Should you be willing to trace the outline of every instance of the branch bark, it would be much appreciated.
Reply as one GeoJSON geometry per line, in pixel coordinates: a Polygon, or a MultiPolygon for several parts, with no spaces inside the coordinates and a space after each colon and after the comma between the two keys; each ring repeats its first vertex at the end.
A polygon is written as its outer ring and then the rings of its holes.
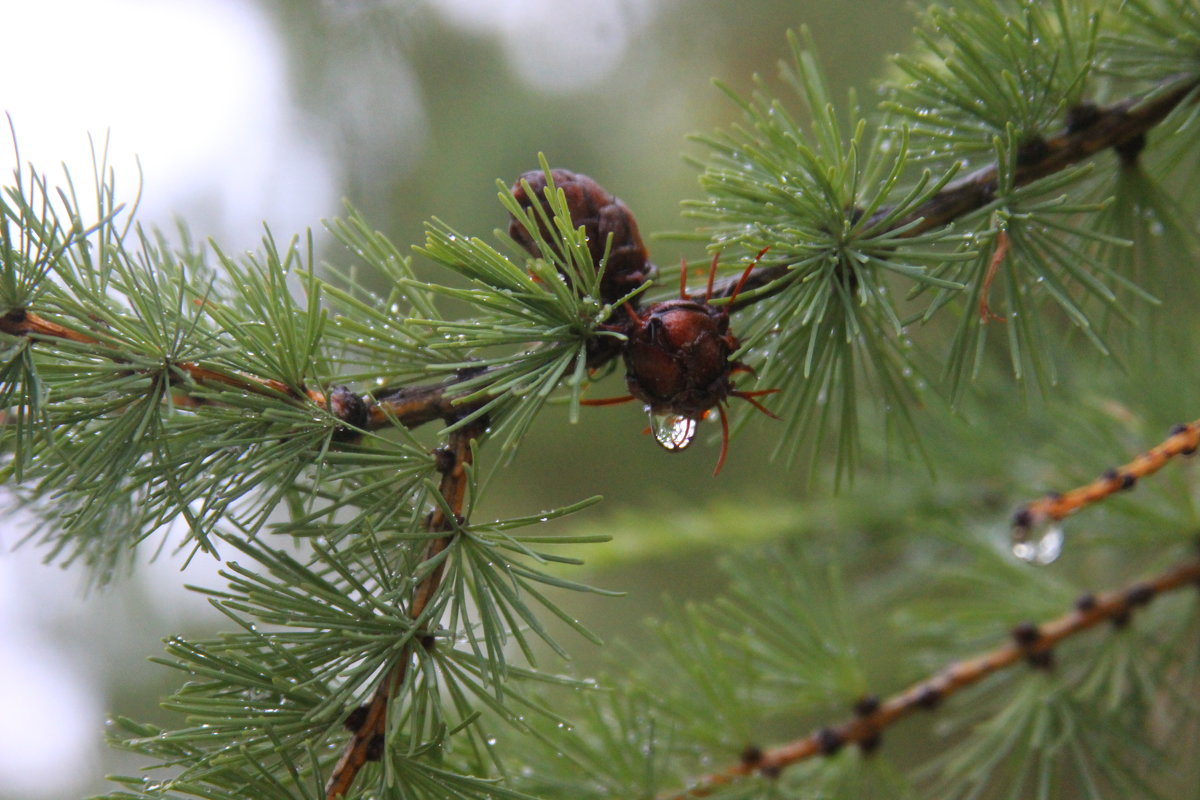
{"type": "MultiPolygon", "coordinates": [[[[354,722],[352,734],[326,785],[326,800],[334,800],[345,795],[366,763],[379,758],[387,725],[387,712],[390,699],[404,680],[414,655],[414,648],[424,646],[424,637],[418,635],[403,647],[393,666],[387,670],[368,703],[353,712],[350,718],[354,722]]],[[[468,481],[467,470],[473,459],[472,442],[485,429],[482,421],[450,432],[448,447],[440,452],[439,467],[442,474],[439,489],[447,507],[458,517],[464,508],[468,481]]],[[[440,554],[451,544],[459,521],[448,517],[440,505],[427,518],[425,528],[430,532],[447,532],[446,536],[430,539],[421,560],[427,562],[440,554]]],[[[441,583],[445,564],[443,559],[413,590],[407,614],[415,621],[420,620],[441,583]]]]}
{"type": "Polygon", "coordinates": [[[1013,516],[1014,540],[1028,535],[1032,528],[1050,521],[1058,521],[1089,505],[1100,501],[1112,494],[1133,488],[1138,480],[1159,470],[1170,460],[1180,455],[1189,456],[1195,454],[1200,445],[1200,420],[1191,423],[1176,425],[1165,440],[1121,467],[1108,469],[1094,481],[1064,493],[1052,492],[1020,508],[1013,516]]]}
{"type": "MultiPolygon", "coordinates": [[[[1193,94],[1200,85],[1197,81],[1176,81],[1174,86],[1142,96],[1128,98],[1104,107],[1086,105],[1076,109],[1063,132],[1026,150],[1032,154],[1016,167],[1013,185],[1022,186],[1050,175],[1111,147],[1127,160],[1135,159],[1144,135],[1193,94]]],[[[306,389],[306,398],[354,427],[376,430],[398,424],[411,428],[439,420],[450,422],[465,417],[494,398],[486,396],[464,401],[470,392],[457,388],[456,380],[441,383],[399,387],[378,391],[374,398],[356,395],[344,389],[341,402],[327,403],[324,393],[306,389]]],[[[895,221],[888,230],[904,229],[898,237],[914,237],[986,207],[998,197],[998,167],[992,164],[951,183],[911,213],[895,221]]],[[[743,279],[727,279],[714,284],[712,298],[734,298],[729,311],[742,309],[784,290],[782,279],[790,272],[788,263],[756,267],[743,279]]],[[[101,344],[98,340],[19,308],[0,318],[0,332],[101,344]]],[[[285,385],[273,380],[215,371],[197,364],[183,363],[176,366],[199,383],[295,397],[285,385]]],[[[610,348],[596,354],[591,369],[600,367],[621,354],[621,348],[610,348]]],[[[883,207],[862,224],[866,227],[886,218],[893,210],[883,207]]],[[[473,378],[489,371],[485,368],[473,373],[473,378]]]]}
{"type": "MultiPolygon", "coordinates": [[[[26,309],[15,309],[0,317],[0,331],[11,336],[66,340],[81,344],[96,345],[101,351],[97,355],[111,359],[115,364],[124,361],[118,353],[102,352],[110,347],[99,339],[40,316],[26,309]]],[[[177,362],[171,366],[200,384],[230,388],[241,391],[295,398],[296,394],[285,383],[272,379],[266,379],[238,372],[223,371],[192,362],[177,362]]],[[[326,404],[324,394],[309,389],[304,396],[324,408],[326,404]]],[[[179,385],[178,380],[173,376],[172,385],[179,385]]]]}
{"type": "MultiPolygon", "coordinates": [[[[1176,81],[1172,88],[1122,100],[1104,107],[1084,105],[1074,110],[1072,118],[1061,133],[1023,150],[1029,153],[1016,165],[1013,186],[1024,186],[1055,173],[1110,148],[1116,149],[1125,162],[1135,159],[1145,135],[1195,92],[1199,84],[1195,81],[1176,81]]],[[[992,164],[955,180],[913,211],[890,225],[887,231],[900,231],[898,238],[915,237],[986,207],[997,199],[999,166],[992,164]]],[[[786,276],[791,266],[785,263],[761,267],[753,271],[731,306],[731,310],[742,309],[782,291],[782,284],[754,293],[786,276]]],[[[737,279],[727,279],[717,283],[713,297],[732,297],[735,293],[737,279]]],[[[894,211],[885,206],[857,226],[869,230],[894,211]]]]}
{"type": "Polygon", "coordinates": [[[739,762],[719,771],[701,777],[691,789],[663,796],[663,800],[686,800],[710,795],[720,787],[755,773],[774,777],[792,765],[817,756],[834,754],[847,744],[857,744],[868,751],[879,745],[881,734],[885,729],[916,712],[935,708],[949,697],[1001,670],[1026,662],[1035,667],[1047,667],[1051,662],[1052,649],[1060,642],[1109,620],[1119,627],[1125,624],[1132,611],[1147,604],[1158,595],[1190,586],[1200,587],[1200,560],[1191,559],[1148,579],[1099,595],[1085,595],[1077,600],[1074,608],[1062,615],[1038,625],[1024,623],[1014,628],[1009,642],[974,657],[952,663],[925,679],[882,701],[868,698],[858,703],[853,718],[818,730],[807,736],[766,750],[749,749],[739,762]]]}

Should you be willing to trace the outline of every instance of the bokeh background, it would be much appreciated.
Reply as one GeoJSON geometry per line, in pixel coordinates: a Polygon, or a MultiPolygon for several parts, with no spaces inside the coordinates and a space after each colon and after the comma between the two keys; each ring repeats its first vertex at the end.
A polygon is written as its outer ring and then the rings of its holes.
{"type": "MultiPolygon", "coordinates": [[[[401,245],[420,242],[422,221],[436,215],[462,231],[485,235],[506,223],[494,186],[536,166],[539,151],[557,165],[590,174],[631,206],[645,234],[687,229],[679,201],[698,196],[696,169],[684,160],[704,154],[687,136],[729,125],[737,110],[711,83],[714,77],[745,94],[756,72],[772,83],[787,49],[784,30],[806,24],[813,33],[836,96],[857,85],[868,97],[890,54],[907,46],[911,13],[893,0],[746,0],[310,0],[0,0],[0,109],[10,114],[22,158],[53,174],[62,161],[79,181],[90,177],[90,148],[106,148],[126,200],[136,197],[141,175],[141,220],[167,229],[182,220],[196,237],[212,237],[227,253],[256,248],[264,222],[278,238],[314,228],[326,261],[346,261],[319,224],[341,213],[343,197],[401,245]]],[[[103,746],[104,721],[113,713],[163,720],[154,703],[175,676],[147,662],[168,634],[203,635],[219,616],[181,584],[217,585],[216,564],[195,561],[181,578],[179,560],[146,552],[133,576],[101,591],[85,592],[81,573],[41,565],[42,552],[17,545],[29,523],[11,515],[0,519],[0,799],[74,798],[105,791],[104,774],[137,768],[103,746]]],[[[494,477],[484,514],[525,514],[602,493],[606,503],[587,512],[590,525],[616,534],[589,578],[630,593],[625,599],[590,606],[585,621],[606,636],[621,635],[664,595],[703,596],[713,580],[712,554],[724,514],[743,514],[766,496],[803,502],[804,474],[769,462],[771,422],[755,419],[737,438],[720,479],[710,477],[717,454],[714,432],[684,454],[667,454],[641,434],[645,418],[634,406],[590,409],[574,427],[552,408],[513,462],[494,477]],[[638,519],[674,528],[673,539],[638,534],[638,519]],[[664,551],[650,560],[629,558],[649,548],[664,551]]],[[[660,265],[700,256],[697,245],[655,237],[649,247],[660,265]]],[[[5,184],[13,163],[11,148],[0,147],[5,184]]],[[[764,518],[763,536],[788,523],[764,518]]]]}

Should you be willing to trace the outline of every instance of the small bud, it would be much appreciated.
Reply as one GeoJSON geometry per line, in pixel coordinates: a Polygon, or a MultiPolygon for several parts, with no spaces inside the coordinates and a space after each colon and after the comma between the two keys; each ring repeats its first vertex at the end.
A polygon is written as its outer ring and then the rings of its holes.
{"type": "Polygon", "coordinates": [[[1012,629],[1011,634],[1016,644],[1023,648],[1030,647],[1038,641],[1040,637],[1038,626],[1034,623],[1026,621],[1018,624],[1012,629]]]}
{"type": "Polygon", "coordinates": [[[741,762],[748,767],[753,767],[760,763],[763,758],[763,751],[758,745],[747,745],[742,751],[740,755],[741,762]]]}
{"type": "Polygon", "coordinates": [[[867,717],[873,715],[880,707],[880,698],[874,694],[867,694],[861,698],[854,704],[853,709],[856,716],[863,717],[867,717]]]}
{"type": "Polygon", "coordinates": [[[919,691],[916,700],[916,705],[924,709],[931,710],[937,707],[943,698],[941,691],[931,686],[925,685],[919,691]]]}
{"type": "Polygon", "coordinates": [[[1130,587],[1126,592],[1125,597],[1125,601],[1128,607],[1133,608],[1147,604],[1152,600],[1155,595],[1155,588],[1150,583],[1139,583],[1130,587]]]}
{"type": "Polygon", "coordinates": [[[835,754],[840,750],[844,743],[843,737],[835,730],[828,727],[820,729],[814,734],[817,742],[818,747],[823,755],[830,756],[835,754]]]}
{"type": "Polygon", "coordinates": [[[349,713],[344,721],[344,727],[353,733],[357,732],[365,722],[368,712],[368,707],[365,705],[360,705],[349,713]]]}
{"type": "Polygon", "coordinates": [[[385,739],[383,734],[377,733],[371,738],[366,747],[364,756],[366,761],[373,762],[381,761],[384,751],[385,739]]]}
{"type": "Polygon", "coordinates": [[[456,463],[456,458],[454,452],[448,447],[444,446],[440,446],[433,451],[435,462],[435,467],[440,474],[447,474],[452,471],[456,463]]]}

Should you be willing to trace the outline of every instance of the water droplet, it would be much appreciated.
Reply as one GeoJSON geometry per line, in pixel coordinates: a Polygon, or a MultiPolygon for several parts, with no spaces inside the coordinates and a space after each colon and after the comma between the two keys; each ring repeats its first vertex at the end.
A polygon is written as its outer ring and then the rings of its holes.
{"type": "Polygon", "coordinates": [[[1043,565],[1052,563],[1061,555],[1064,539],[1064,532],[1060,522],[1049,520],[1027,525],[1017,525],[1012,528],[1011,548],[1014,556],[1028,563],[1043,565]]]}
{"type": "Polygon", "coordinates": [[[657,443],[666,450],[673,451],[685,449],[692,441],[696,432],[696,420],[690,417],[674,414],[660,414],[650,413],[650,427],[657,443]]]}

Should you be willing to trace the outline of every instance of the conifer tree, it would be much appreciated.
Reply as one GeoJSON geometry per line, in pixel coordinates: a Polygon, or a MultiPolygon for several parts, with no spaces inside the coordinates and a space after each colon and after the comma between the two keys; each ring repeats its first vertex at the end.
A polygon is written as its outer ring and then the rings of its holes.
{"type": "Polygon", "coordinates": [[[0,397],[5,487],[41,521],[27,544],[101,582],[117,579],[171,525],[185,525],[192,559],[221,559],[224,585],[201,587],[228,631],[209,639],[169,638],[159,664],[178,675],[170,728],[117,717],[111,743],[145,759],[146,774],[117,778],[109,798],[301,799],[776,797],[1188,797],[1200,786],[1200,621],[1195,476],[1185,461],[1200,445],[1195,373],[1196,145],[1200,83],[1200,10],[1192,0],[1049,2],[958,0],[921,14],[917,42],[880,82],[880,103],[828,96],[814,44],[802,33],[788,37],[781,93],[767,80],[749,97],[726,92],[743,114],[738,126],[701,137],[700,196],[684,202],[713,263],[654,268],[629,210],[596,182],[550,163],[498,188],[509,228],[484,241],[435,218],[411,253],[352,210],[326,226],[340,248],[318,265],[313,235],[275,239],[245,257],[141,227],[100,153],[91,187],[20,165],[0,198],[0,397]],[[712,427],[722,462],[743,426],[774,425],[777,461],[813,485],[805,503],[691,509],[659,519],[597,516],[596,498],[501,520],[477,513],[493,471],[503,470],[549,403],[563,403],[579,426],[609,425],[596,384],[614,372],[649,414],[655,441],[681,451],[712,427]],[[675,605],[647,645],[614,653],[601,674],[577,674],[563,659],[593,632],[571,609],[571,593],[598,594],[594,608],[618,602],[572,573],[623,524],[649,539],[708,537],[729,551],[710,601],[675,605]]]}

